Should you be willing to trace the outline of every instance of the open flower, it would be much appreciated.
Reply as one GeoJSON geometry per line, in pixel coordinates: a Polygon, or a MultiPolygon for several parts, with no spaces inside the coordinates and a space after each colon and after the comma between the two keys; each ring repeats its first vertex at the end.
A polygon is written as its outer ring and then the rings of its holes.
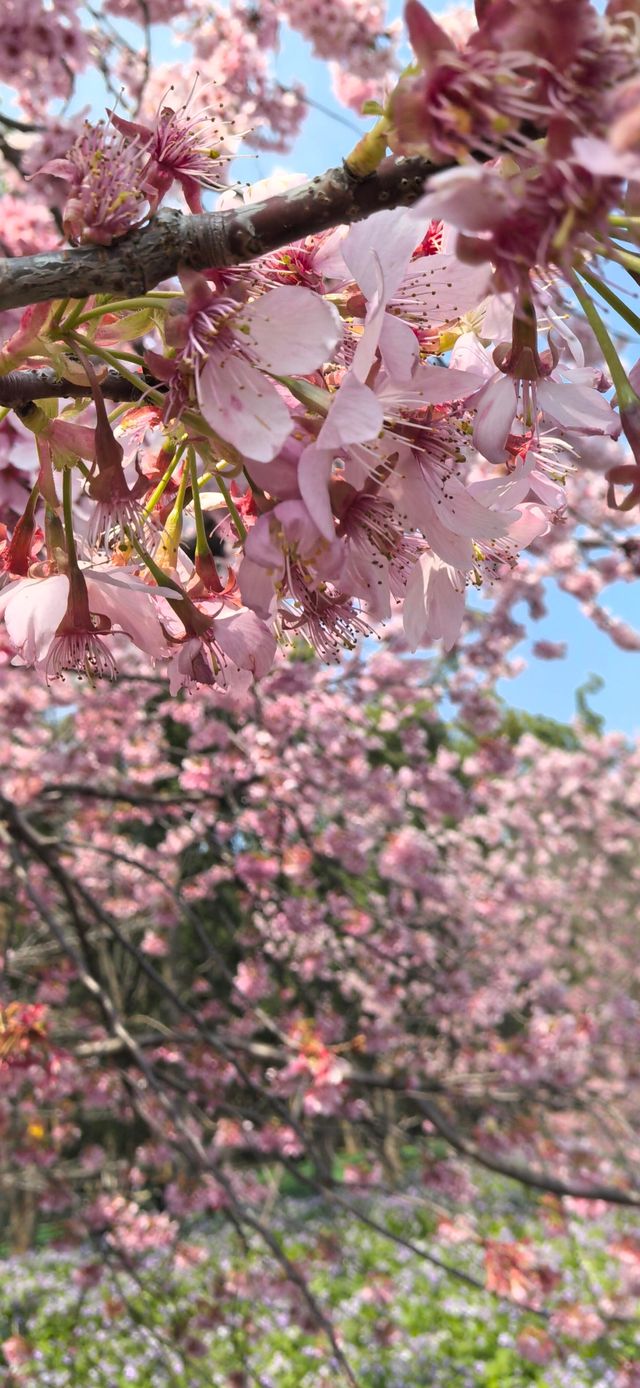
{"type": "Polygon", "coordinates": [[[37,173],[46,173],[66,181],[70,186],[63,214],[64,232],[73,243],[91,243],[107,246],[143,221],[149,210],[143,175],[145,156],[142,148],[103,122],[93,126],[87,122],[81,134],[64,157],[51,160],[37,173]]]}
{"type": "Polygon", "coordinates": [[[282,502],[259,518],[247,537],[245,555],[238,573],[239,586],[245,602],[264,617],[276,611],[283,632],[303,635],[323,660],[338,660],[342,649],[354,649],[359,635],[370,633],[370,626],[360,615],[342,584],[343,570],[347,556],[344,542],[335,538],[328,543],[302,501],[294,499],[282,502]]]}
{"type": "Polygon", "coordinates": [[[212,292],[206,278],[192,272],[183,272],[181,279],[187,293],[187,312],[176,316],[170,328],[179,350],[172,362],[153,356],[154,367],[160,364],[171,383],[175,408],[184,403],[184,375],[193,372],[197,397],[202,414],[221,439],[253,462],[268,462],[276,456],[292,428],[292,419],[285,398],[263,373],[306,375],[330,359],[342,332],[336,308],[308,289],[283,286],[269,291],[247,305],[226,294],[212,292]]]}
{"type": "Polygon", "coordinates": [[[620,431],[620,421],[608,400],[593,387],[582,383],[580,370],[559,363],[557,350],[553,352],[551,360],[544,362],[538,352],[535,309],[528,296],[520,295],[513,315],[512,345],[497,349],[493,356],[499,370],[492,372],[492,363],[484,349],[471,334],[461,337],[451,353],[456,366],[467,364],[488,378],[474,396],[469,397],[468,404],[475,407],[473,441],[479,452],[493,464],[507,463],[509,451],[508,440],[513,435],[524,437],[531,432],[538,442],[542,424],[552,422],[570,434],[603,434],[615,437],[620,431]]]}
{"type": "Polygon", "coordinates": [[[403,599],[408,578],[422,552],[427,549],[426,541],[419,535],[406,531],[400,521],[391,499],[372,490],[356,491],[347,484],[337,481],[332,486],[334,510],[339,517],[338,532],[344,541],[346,551],[341,578],[344,589],[364,602],[368,613],[375,620],[388,620],[391,614],[391,597],[403,599]]]}
{"type": "Polygon", "coordinates": [[[362,384],[355,362],[334,396],[326,418],[314,443],[308,445],[300,457],[298,478],[301,494],[314,520],[327,539],[333,538],[335,527],[330,498],[330,485],[335,461],[340,458],[345,464],[345,479],[360,486],[364,477],[387,474],[394,470],[409,452],[408,444],[412,438],[419,440],[425,429],[419,415],[427,416],[429,405],[443,405],[462,398],[477,389],[482,378],[455,369],[418,364],[409,379],[398,382],[381,371],[376,376],[372,386],[362,384]]]}
{"type": "Polygon", "coordinates": [[[203,212],[201,186],[218,189],[224,186],[221,175],[234,155],[227,145],[227,134],[206,110],[194,111],[188,101],[176,110],[166,104],[161,107],[150,125],[126,119],[110,111],[112,126],[147,156],[143,172],[143,184],[153,212],[176,181],[180,184],[189,208],[194,213],[203,212]]]}
{"type": "Polygon", "coordinates": [[[252,678],[258,679],[267,673],[273,663],[276,647],[275,639],[269,627],[255,613],[222,593],[194,602],[188,596],[173,601],[174,613],[182,628],[182,634],[178,636],[175,622],[170,618],[167,628],[174,652],[168,668],[171,694],[194,684],[215,685],[226,692],[239,693],[247,690],[252,678]]]}
{"type": "Polygon", "coordinates": [[[331,543],[325,539],[303,501],[291,499],[281,502],[271,510],[260,516],[248,534],[245,544],[245,556],[240,567],[238,578],[244,601],[264,617],[270,613],[275,595],[297,598],[308,589],[323,587],[326,581],[338,575],[344,561],[343,545],[333,536],[331,543]]]}
{"type": "Polygon", "coordinates": [[[399,208],[380,211],[364,223],[353,225],[341,245],[342,257],[366,302],[364,331],[358,342],[350,366],[363,383],[379,350],[385,370],[397,380],[407,380],[414,371],[418,355],[418,339],[409,321],[418,320],[423,330],[433,331],[458,320],[479,303],[486,291],[489,277],[488,266],[466,266],[451,253],[414,254],[421,228],[412,210],[399,208]]]}
{"type": "Polygon", "coordinates": [[[105,636],[119,632],[126,634],[143,652],[158,657],[167,653],[167,643],[154,598],[154,590],[123,570],[103,570],[86,568],[42,577],[27,577],[7,585],[0,594],[0,617],[4,618],[7,633],[22,663],[34,666],[49,680],[58,676],[66,669],[76,670],[90,678],[105,676],[113,678],[117,672],[115,661],[104,640],[105,636]]]}

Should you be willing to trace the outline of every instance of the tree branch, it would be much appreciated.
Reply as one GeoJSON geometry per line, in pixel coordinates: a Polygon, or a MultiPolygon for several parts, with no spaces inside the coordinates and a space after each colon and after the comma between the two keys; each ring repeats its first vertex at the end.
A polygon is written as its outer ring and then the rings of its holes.
{"type": "Polygon", "coordinates": [[[599,1200],[612,1204],[635,1207],[640,1206],[640,1193],[613,1186],[561,1180],[545,1172],[537,1172],[523,1164],[494,1156],[483,1149],[470,1138],[459,1132],[432,1101],[421,1099],[416,1101],[419,1109],[431,1122],[436,1130],[453,1149],[488,1169],[524,1185],[563,1197],[567,1196],[590,1200],[599,1200]]]}
{"type": "Polygon", "coordinates": [[[413,204],[423,192],[425,181],[436,168],[421,156],[384,159],[376,173],[360,180],[345,167],[330,169],[302,186],[291,188],[260,203],[250,203],[225,211],[186,216],[172,209],[164,209],[149,224],[127,235],[111,247],[83,246],[0,260],[0,311],[61,298],[79,299],[94,294],[141,295],[176,273],[180,265],[195,269],[226,268],[246,263],[294,241],[343,223],[352,224],[386,208],[413,204]]]}
{"type": "MultiPolygon", "coordinates": [[[[81,399],[90,397],[90,387],[86,384],[78,384],[57,376],[55,371],[49,367],[30,370],[14,370],[0,377],[0,406],[19,406],[34,400],[58,397],[81,399]]],[[[109,369],[100,380],[100,388],[104,398],[116,402],[139,401],[147,385],[153,385],[156,390],[162,384],[141,375],[139,391],[130,380],[123,378],[117,371],[109,369]]]]}

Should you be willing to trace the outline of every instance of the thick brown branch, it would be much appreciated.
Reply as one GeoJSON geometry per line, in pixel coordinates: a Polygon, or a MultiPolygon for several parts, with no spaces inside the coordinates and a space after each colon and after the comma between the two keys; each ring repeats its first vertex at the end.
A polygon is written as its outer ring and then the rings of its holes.
{"type": "Polygon", "coordinates": [[[252,261],[291,242],[340,224],[357,222],[382,209],[415,203],[435,167],[421,157],[387,158],[374,175],[358,180],[344,167],[332,169],[301,186],[289,189],[265,201],[216,213],[186,216],[172,209],[163,210],[148,225],[130,234],[110,248],[86,247],[58,250],[0,261],[0,310],[63,298],[80,299],[94,294],[141,295],[176,273],[180,264],[193,269],[224,268],[252,261]]]}
{"type": "MultiPolygon", "coordinates": [[[[0,406],[18,406],[34,400],[58,397],[81,399],[90,396],[90,386],[76,384],[61,378],[49,367],[34,370],[14,371],[0,377],[0,406]]],[[[119,402],[139,400],[149,382],[141,374],[139,390],[115,370],[109,370],[99,382],[104,399],[119,402]]],[[[159,384],[154,381],[153,385],[157,389],[159,384]]]]}

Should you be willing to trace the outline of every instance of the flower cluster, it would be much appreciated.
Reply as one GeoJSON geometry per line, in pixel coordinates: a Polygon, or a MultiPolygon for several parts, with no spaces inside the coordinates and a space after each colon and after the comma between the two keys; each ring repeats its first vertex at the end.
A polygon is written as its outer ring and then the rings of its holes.
{"type": "MultiPolygon", "coordinates": [[[[63,315],[55,351],[76,350],[94,401],[90,416],[67,410],[54,421],[33,407],[22,418],[35,437],[40,469],[36,484],[50,519],[45,551],[37,563],[27,543],[19,581],[7,585],[0,604],[18,655],[50,676],[65,667],[107,674],[112,662],[96,652],[114,632],[124,633],[148,654],[170,663],[172,685],[216,682],[225,689],[267,669],[277,646],[300,636],[329,661],[400,609],[412,647],[439,637],[449,649],[461,630],[466,584],[497,580],[514,569],[520,548],[545,534],[565,508],[564,478],[585,439],[616,436],[620,421],[601,390],[602,372],[584,367],[579,340],[558,328],[559,346],[540,356],[535,308],[524,296],[513,305],[512,344],[492,361],[484,340],[462,329],[491,289],[486,268],[467,266],[443,247],[441,224],[425,226],[418,211],[382,212],[348,233],[318,236],[228,275],[182,272],[182,289],[102,312],[90,305],[68,335],[63,315]],[[144,366],[160,383],[151,403],[121,411],[114,435],[90,357],[117,360],[118,343],[145,330],[144,366]],[[179,541],[189,514],[196,525],[195,565],[179,541]],[[206,518],[212,515],[222,549],[217,567],[206,536],[206,518]],[[90,464],[85,483],[71,465],[74,454],[90,464]],[[49,614],[34,645],[34,612],[49,614]]],[[[5,353],[42,361],[55,350],[49,326],[29,319],[8,342],[5,353]]]]}
{"type": "Polygon", "coordinates": [[[39,176],[60,178],[70,186],[63,214],[64,232],[72,243],[86,242],[109,245],[154,212],[175,183],[179,184],[192,211],[202,211],[200,187],[222,187],[222,172],[232,156],[225,143],[227,137],[217,122],[201,112],[192,113],[187,105],[177,111],[169,106],[162,106],[151,124],[127,120],[112,112],[110,125],[86,123],[83,131],[65,155],[49,161],[37,171],[39,176]]]}
{"type": "MultiPolygon", "coordinates": [[[[396,148],[462,164],[435,176],[413,208],[387,208],[355,226],[314,234],[231,269],[180,270],[179,278],[145,295],[44,304],[11,325],[0,352],[4,372],[52,368],[72,383],[80,403],[16,406],[3,425],[9,528],[2,534],[0,612],[18,661],[34,664],[48,680],[69,668],[90,676],[115,674],[121,637],[168,670],[171,688],[209,683],[229,695],[266,674],[277,652],[301,638],[329,662],[398,614],[412,649],[438,639],[450,651],[464,629],[466,588],[488,586],[496,595],[518,568],[521,551],[534,544],[541,566],[586,489],[585,470],[606,470],[611,511],[630,512],[640,495],[640,399],[590,291],[624,314],[626,306],[607,282],[604,255],[638,274],[634,237],[633,201],[640,162],[635,151],[636,27],[611,3],[601,16],[587,0],[552,6],[547,23],[528,15],[519,0],[478,6],[478,24],[438,26],[416,0],[408,0],[407,22],[417,61],[381,108],[376,132],[350,155],[355,169],[388,139],[396,148]],[[15,433],[31,441],[31,473],[23,473],[15,433]]],[[[218,187],[233,153],[233,139],[210,109],[197,107],[194,93],[179,107],[161,101],[152,120],[112,113],[109,125],[85,126],[67,153],[48,160],[41,174],[68,186],[63,223],[71,241],[109,247],[150,217],[177,187],[192,212],[202,211],[202,189],[218,187]]],[[[349,16],[337,5],[330,11],[347,47],[367,33],[374,51],[382,13],[365,5],[349,16]]],[[[594,603],[601,583],[594,573],[575,595],[619,645],[635,646],[636,636],[594,603]]],[[[248,194],[297,198],[285,177],[248,194]]],[[[259,24],[276,33],[276,13],[266,9],[259,24]]],[[[635,561],[620,545],[613,569],[635,561]]],[[[219,206],[233,211],[239,194],[224,193],[219,206]]],[[[245,40],[257,43],[256,29],[244,23],[245,40]]],[[[242,18],[233,8],[224,21],[233,28],[242,18]]]]}
{"type": "Polygon", "coordinates": [[[539,11],[517,0],[477,5],[478,25],[455,40],[416,0],[407,0],[406,19],[417,62],[399,82],[388,103],[389,138],[396,151],[424,153],[437,164],[459,164],[463,166],[436,179],[433,208],[460,229],[465,258],[491,261],[504,287],[517,290],[534,266],[565,269],[574,263],[577,248],[598,252],[598,241],[611,239],[607,216],[624,198],[625,179],[638,180],[638,31],[629,11],[624,17],[613,3],[600,15],[588,0],[553,1],[539,11]]]}

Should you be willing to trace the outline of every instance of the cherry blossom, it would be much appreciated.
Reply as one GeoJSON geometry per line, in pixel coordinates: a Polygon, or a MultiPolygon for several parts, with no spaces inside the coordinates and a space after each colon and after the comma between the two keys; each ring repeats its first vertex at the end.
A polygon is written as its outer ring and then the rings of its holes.
{"type": "Polygon", "coordinates": [[[109,245],[143,220],[149,211],[143,180],[144,157],[141,146],[126,139],[102,123],[92,128],[89,123],[64,157],[51,160],[37,172],[64,179],[70,186],[63,213],[65,233],[73,243],[91,242],[102,245],[109,245]]]}
{"type": "MultiPolygon", "coordinates": [[[[575,1383],[584,1366],[621,1388],[636,1378],[632,1339],[639,1262],[636,1214],[638,1001],[638,744],[603,728],[587,684],[570,725],[509,709],[495,690],[520,670],[525,639],[535,660],[561,660],[573,638],[539,626],[555,588],[623,652],[640,650],[640,633],[614,609],[617,589],[640,576],[640,408],[637,333],[639,146],[638,3],[492,0],[435,19],[415,0],[404,11],[412,63],[378,0],[326,4],[111,0],[102,8],[9,1],[2,47],[0,294],[9,307],[0,330],[0,702],[6,746],[0,789],[0,1132],[11,1241],[17,1212],[59,1222],[74,1252],[80,1310],[114,1269],[128,1276],[136,1309],[151,1279],[207,1260],[198,1230],[216,1217],[215,1271],[159,1332],[155,1370],[187,1379],[211,1336],[249,1358],[222,1371],[267,1382],[287,1367],[252,1363],[263,1313],[287,1342],[312,1325],[311,1378],[351,1381],[329,1307],[315,1303],[318,1266],[340,1278],[339,1248],[309,1249],[302,1232],[292,1261],[271,1224],[284,1181],[392,1235],[432,1278],[469,1281],[504,1318],[498,1373],[575,1383]],[[288,27],[323,62],[358,134],[344,137],[344,165],[310,182],[286,169],[213,199],[227,179],[253,179],[252,150],[287,153],[307,117],[306,90],[277,55],[288,27]],[[266,1244],[266,1279],[226,1258],[223,1226],[266,1244]],[[181,42],[179,63],[156,63],[160,24],[181,42]],[[79,72],[103,83],[85,122],[79,72]]],[[[376,1275],[362,1297],[379,1379],[388,1343],[398,1341],[402,1383],[438,1373],[408,1360],[389,1278],[376,1275]]],[[[28,1381],[31,1330],[11,1305],[2,1346],[10,1377],[28,1381]]]]}
{"type": "Polygon", "coordinates": [[[22,661],[43,671],[48,679],[67,669],[115,674],[116,666],[103,637],[114,629],[124,631],[137,646],[151,656],[166,653],[167,645],[151,591],[144,583],[121,570],[82,569],[71,575],[61,573],[43,577],[28,577],[8,584],[0,594],[0,608],[9,636],[22,661]]]}
{"type": "Polygon", "coordinates": [[[227,132],[204,112],[191,110],[188,103],[178,111],[166,105],[158,111],[153,126],[149,127],[140,122],[127,120],[114,112],[110,112],[112,125],[130,141],[136,150],[143,149],[149,158],[143,169],[142,176],[152,211],[177,181],[180,185],[190,210],[194,212],[203,211],[200,186],[216,188],[222,187],[222,174],[232,155],[226,146],[227,132]]]}

